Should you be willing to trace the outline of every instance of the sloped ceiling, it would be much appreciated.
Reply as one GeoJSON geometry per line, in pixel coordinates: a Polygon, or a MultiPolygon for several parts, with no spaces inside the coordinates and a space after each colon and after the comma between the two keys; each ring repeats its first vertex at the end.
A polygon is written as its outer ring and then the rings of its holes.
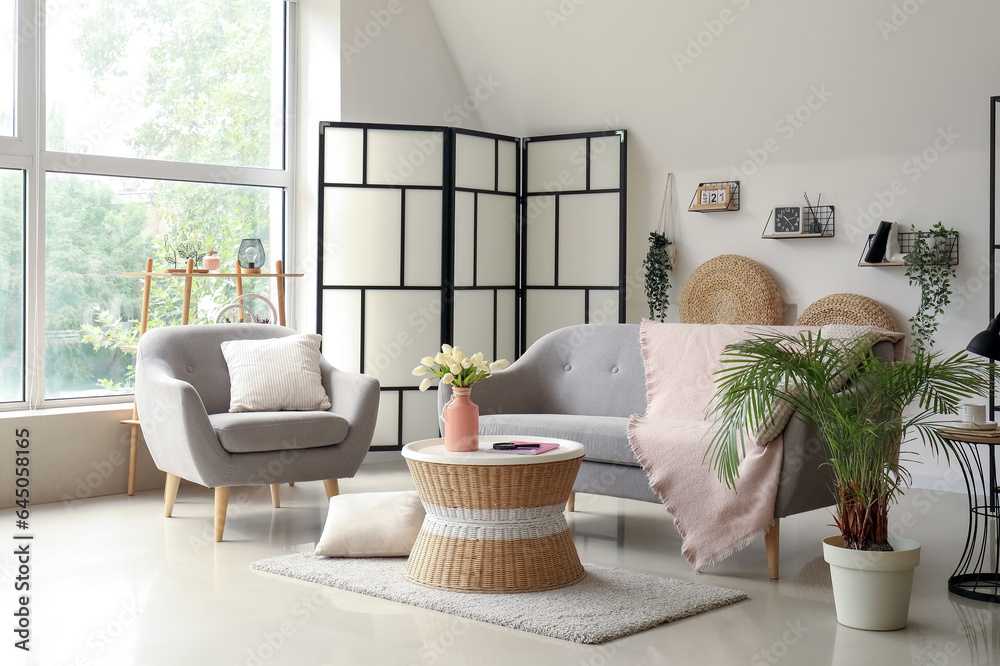
{"type": "Polygon", "coordinates": [[[426,0],[345,0],[340,7],[341,119],[345,121],[461,126],[468,129],[483,129],[478,114],[478,100],[468,103],[469,96],[431,10],[426,0]]]}
{"type": "Polygon", "coordinates": [[[814,2],[790,0],[614,0],[428,0],[467,88],[472,91],[483,76],[501,84],[478,111],[486,129],[520,136],[619,125],[634,130],[658,163],[686,168],[737,164],[772,136],[781,144],[772,163],[909,152],[915,139],[925,144],[927,128],[961,124],[985,141],[988,127],[987,97],[1000,91],[1000,49],[995,34],[1000,24],[1000,3],[971,0],[933,3],[927,0],[814,2]],[[794,117],[779,126],[787,113],[794,117]]]}

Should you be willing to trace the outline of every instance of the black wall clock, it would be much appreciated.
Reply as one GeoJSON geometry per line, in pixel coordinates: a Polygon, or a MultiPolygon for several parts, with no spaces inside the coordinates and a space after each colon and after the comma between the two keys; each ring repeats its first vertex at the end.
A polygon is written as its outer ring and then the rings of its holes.
{"type": "Polygon", "coordinates": [[[776,207],[774,210],[774,232],[777,234],[796,234],[801,233],[802,216],[800,207],[776,207]]]}

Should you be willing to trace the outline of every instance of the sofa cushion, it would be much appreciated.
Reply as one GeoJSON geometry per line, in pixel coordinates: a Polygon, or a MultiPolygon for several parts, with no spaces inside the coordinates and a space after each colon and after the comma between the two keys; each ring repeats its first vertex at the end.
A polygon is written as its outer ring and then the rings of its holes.
{"type": "Polygon", "coordinates": [[[305,412],[295,411],[221,413],[209,415],[209,419],[222,446],[231,453],[244,453],[315,448],[339,443],[346,438],[349,426],[345,418],[332,412],[316,411],[305,412]]]}
{"type": "Polygon", "coordinates": [[[627,429],[629,418],[625,417],[569,415],[563,414],[490,414],[480,416],[480,433],[484,435],[509,435],[540,436],[562,438],[579,442],[585,446],[585,460],[639,466],[628,442],[627,429]]]}

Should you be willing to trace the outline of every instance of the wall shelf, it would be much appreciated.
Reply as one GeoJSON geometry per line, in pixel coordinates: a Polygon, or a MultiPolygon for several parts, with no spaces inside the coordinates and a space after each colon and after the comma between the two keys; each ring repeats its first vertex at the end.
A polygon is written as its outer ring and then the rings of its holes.
{"type": "Polygon", "coordinates": [[[699,183],[698,187],[689,205],[688,211],[704,213],[713,212],[731,212],[740,210],[740,181],[709,181],[699,183]],[[704,190],[710,190],[713,189],[728,189],[728,198],[723,204],[703,203],[699,201],[699,194],[704,190]]]}
{"type": "MultiPolygon", "coordinates": [[[[887,261],[879,262],[865,262],[863,259],[867,254],[873,238],[875,234],[869,234],[857,265],[860,267],[901,267],[906,265],[905,262],[899,261],[891,262],[887,261]]],[[[905,232],[899,231],[897,235],[900,251],[901,253],[905,254],[912,250],[916,236],[916,232],[905,232]]],[[[956,231],[953,236],[949,237],[949,252],[950,264],[954,266],[959,264],[959,235],[956,231]]]]}
{"type": "Polygon", "coordinates": [[[761,239],[798,239],[821,238],[831,238],[835,236],[835,209],[833,205],[802,207],[802,228],[809,230],[798,233],[773,233],[773,227],[772,219],[775,214],[772,208],[761,235],[761,239]],[[772,233],[767,233],[770,227],[772,233]]]}

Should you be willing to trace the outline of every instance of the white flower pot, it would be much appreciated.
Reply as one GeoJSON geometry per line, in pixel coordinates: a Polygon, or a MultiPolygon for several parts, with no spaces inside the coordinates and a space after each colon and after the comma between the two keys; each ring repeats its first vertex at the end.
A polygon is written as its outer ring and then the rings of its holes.
{"type": "Polygon", "coordinates": [[[914,568],[920,563],[920,544],[910,539],[889,537],[889,542],[895,550],[890,552],[862,551],[844,548],[842,535],[823,539],[824,558],[830,566],[838,622],[846,626],[869,630],[894,630],[906,627],[914,568]]]}

